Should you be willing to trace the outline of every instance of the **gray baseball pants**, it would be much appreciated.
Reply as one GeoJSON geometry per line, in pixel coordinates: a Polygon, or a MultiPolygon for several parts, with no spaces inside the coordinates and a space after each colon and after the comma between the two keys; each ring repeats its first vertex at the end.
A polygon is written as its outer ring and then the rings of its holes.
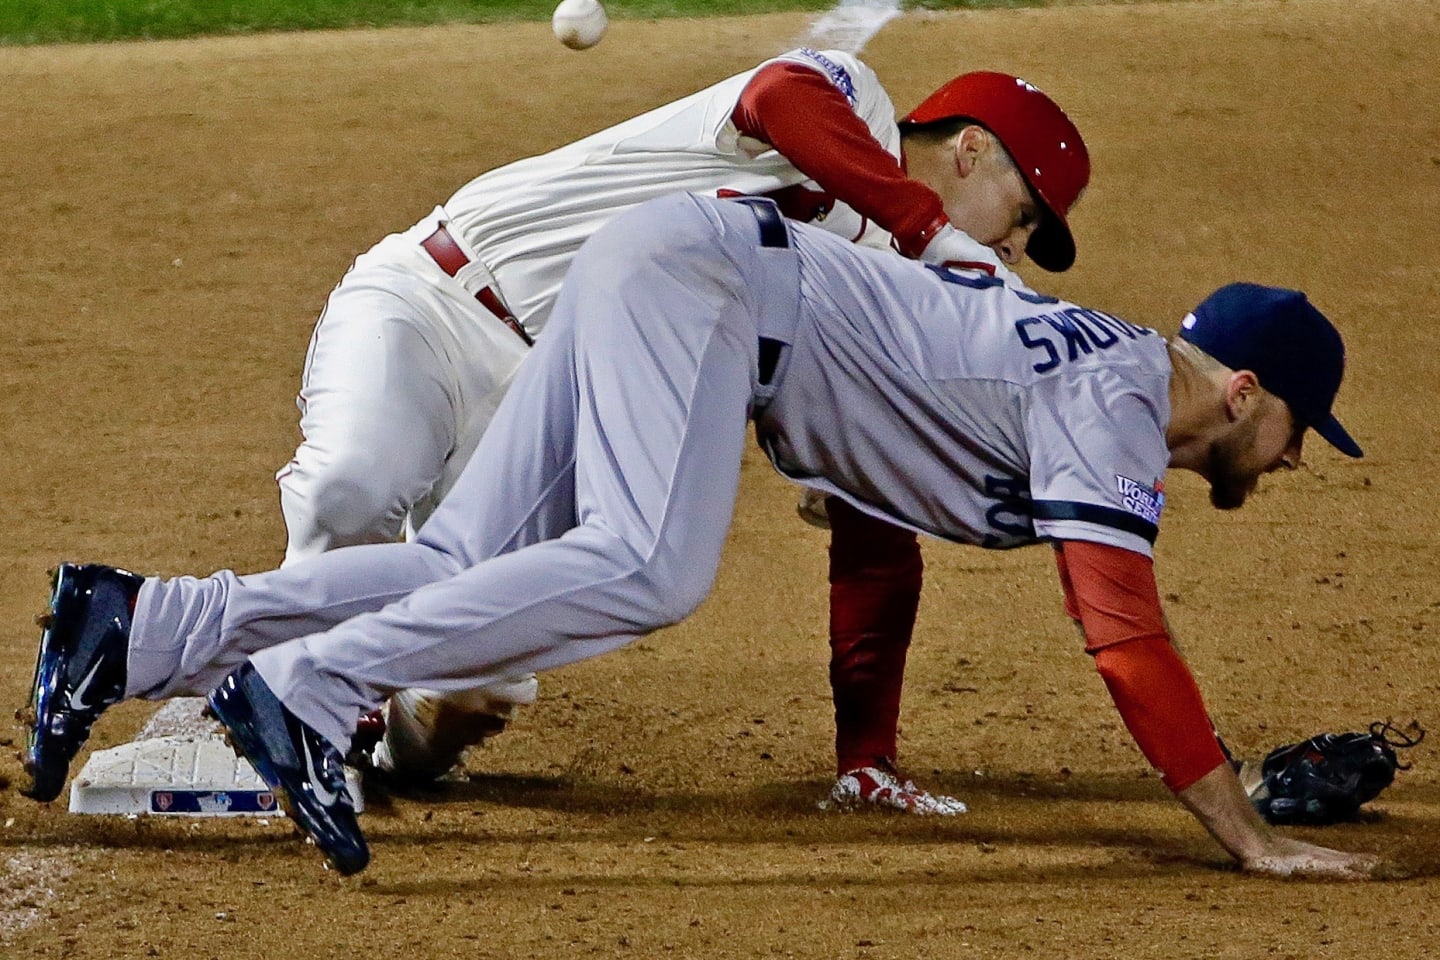
{"type": "Polygon", "coordinates": [[[733,509],[749,412],[776,386],[761,383],[760,337],[787,343],[799,308],[798,261],[774,207],[678,194],[637,208],[598,231],[577,256],[544,335],[524,365],[458,482],[413,542],[348,547],[269,573],[147,580],[139,595],[131,638],[127,695],[154,699],[207,692],[247,658],[290,710],[339,748],[346,747],[359,717],[402,688],[452,690],[591,658],[688,616],[711,590],[733,509]]]}

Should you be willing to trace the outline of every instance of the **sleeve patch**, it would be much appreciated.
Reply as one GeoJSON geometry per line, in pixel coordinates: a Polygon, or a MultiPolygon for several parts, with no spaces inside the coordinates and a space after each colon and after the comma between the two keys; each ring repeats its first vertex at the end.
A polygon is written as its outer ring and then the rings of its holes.
{"type": "Polygon", "coordinates": [[[1144,484],[1122,475],[1116,475],[1117,489],[1122,498],[1124,508],[1154,526],[1158,526],[1165,499],[1163,482],[1157,479],[1153,484],[1144,484]]]}
{"type": "Polygon", "coordinates": [[[820,68],[828,76],[831,81],[846,97],[853,109],[857,103],[857,97],[853,80],[847,70],[843,67],[814,49],[806,47],[800,49],[799,54],[820,68]]]}

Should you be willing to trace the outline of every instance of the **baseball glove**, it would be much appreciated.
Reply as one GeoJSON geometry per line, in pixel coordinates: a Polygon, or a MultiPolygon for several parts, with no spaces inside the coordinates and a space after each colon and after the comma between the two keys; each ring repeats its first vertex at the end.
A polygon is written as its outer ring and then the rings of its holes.
{"type": "Polygon", "coordinates": [[[1403,731],[1384,720],[1370,724],[1368,732],[1322,733],[1301,742],[1280,746],[1269,752],[1260,765],[1258,782],[1250,791],[1251,801],[1264,818],[1272,824],[1322,825],[1355,819],[1361,805],[1375,798],[1392,783],[1396,770],[1410,768],[1398,760],[1395,749],[1412,747],[1422,740],[1426,732],[1414,721],[1403,731]]]}

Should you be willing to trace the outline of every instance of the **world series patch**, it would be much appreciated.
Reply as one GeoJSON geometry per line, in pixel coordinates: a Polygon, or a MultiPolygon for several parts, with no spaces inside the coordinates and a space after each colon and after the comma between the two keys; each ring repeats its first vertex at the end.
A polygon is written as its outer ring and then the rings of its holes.
{"type": "Polygon", "coordinates": [[[1152,484],[1145,484],[1122,475],[1116,475],[1117,487],[1126,510],[1153,525],[1158,526],[1165,499],[1162,481],[1157,480],[1152,484]]]}
{"type": "Polygon", "coordinates": [[[854,83],[846,69],[818,51],[808,47],[803,47],[800,51],[801,55],[805,57],[823,69],[835,85],[846,97],[852,108],[857,104],[857,96],[854,83]]]}

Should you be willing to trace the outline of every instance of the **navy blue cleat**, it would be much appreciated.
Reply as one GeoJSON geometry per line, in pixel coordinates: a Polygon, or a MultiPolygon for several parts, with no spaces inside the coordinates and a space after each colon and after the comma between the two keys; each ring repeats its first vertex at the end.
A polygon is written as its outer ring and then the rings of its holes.
{"type": "Polygon", "coordinates": [[[63,790],[70,763],[88,738],[93,725],[103,711],[124,698],[130,630],[134,602],[144,578],[113,567],[64,563],[52,572],[52,593],[48,610],[36,619],[43,629],[29,704],[15,715],[28,728],[25,746],[19,760],[32,782],[20,792],[41,802],[53,801],[63,790]]]}
{"type": "Polygon", "coordinates": [[[225,729],[227,739],[237,753],[247,759],[272,790],[289,817],[315,842],[330,864],[344,876],[364,870],[370,855],[357,821],[355,807],[345,777],[342,754],[283,705],[249,662],[232,671],[208,697],[209,711],[225,729]]]}

